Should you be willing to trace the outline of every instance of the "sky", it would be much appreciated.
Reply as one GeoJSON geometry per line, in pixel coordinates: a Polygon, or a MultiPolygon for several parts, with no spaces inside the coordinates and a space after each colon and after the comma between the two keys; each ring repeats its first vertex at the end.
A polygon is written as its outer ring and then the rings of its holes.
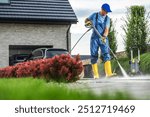
{"type": "MultiPolygon", "coordinates": [[[[82,34],[88,29],[84,27],[84,22],[85,18],[86,18],[94,12],[99,12],[103,3],[108,3],[110,6],[112,11],[113,12],[107,15],[111,18],[112,18],[113,22],[115,22],[115,29],[117,33],[116,40],[117,38],[117,43],[118,47],[117,52],[124,51],[124,43],[123,36],[124,38],[124,33],[121,27],[124,25],[124,21],[122,19],[126,18],[127,7],[128,8],[134,5],[142,5],[145,7],[146,11],[146,13],[150,12],[150,0],[69,0],[70,3],[78,19],[78,23],[71,26],[71,47],[75,46],[74,45],[82,35],[82,34]]],[[[90,42],[91,32],[88,32],[77,45],[72,52],[72,54],[77,55],[75,54],[86,55],[90,55],[90,42]]]]}

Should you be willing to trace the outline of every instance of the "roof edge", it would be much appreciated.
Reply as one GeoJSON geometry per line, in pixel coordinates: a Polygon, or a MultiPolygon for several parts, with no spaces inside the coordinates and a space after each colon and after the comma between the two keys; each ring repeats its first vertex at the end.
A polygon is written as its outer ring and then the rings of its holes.
{"type": "Polygon", "coordinates": [[[0,23],[24,23],[39,24],[77,24],[78,20],[77,22],[77,18],[76,20],[74,19],[67,21],[69,20],[61,20],[57,19],[56,21],[56,19],[52,20],[46,19],[48,20],[44,19],[25,19],[11,18],[12,19],[8,18],[0,18],[0,23]]]}

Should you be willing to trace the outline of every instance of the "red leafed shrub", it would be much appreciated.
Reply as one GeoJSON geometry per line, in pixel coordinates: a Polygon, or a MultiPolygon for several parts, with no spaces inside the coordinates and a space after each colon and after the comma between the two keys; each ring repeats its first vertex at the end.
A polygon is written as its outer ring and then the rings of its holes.
{"type": "Polygon", "coordinates": [[[69,55],[62,55],[58,56],[54,56],[53,58],[46,59],[42,59],[31,61],[20,63],[14,66],[7,67],[5,68],[1,68],[0,71],[0,76],[1,78],[18,77],[18,78],[25,77],[29,77],[31,76],[35,78],[44,78],[49,81],[50,80],[54,80],[60,82],[73,82],[79,79],[79,75],[80,75],[83,69],[83,66],[81,61],[80,60],[80,56],[78,55],[74,58],[73,58],[69,55]]]}

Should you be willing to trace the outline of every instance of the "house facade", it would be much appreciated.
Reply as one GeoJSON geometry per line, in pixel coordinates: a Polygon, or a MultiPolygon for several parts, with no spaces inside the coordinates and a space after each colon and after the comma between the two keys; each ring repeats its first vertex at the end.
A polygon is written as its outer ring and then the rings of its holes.
{"type": "Polygon", "coordinates": [[[28,54],[35,49],[42,47],[59,48],[67,49],[69,51],[71,47],[71,39],[70,28],[71,24],[77,23],[77,18],[68,0],[2,0],[0,3],[0,57],[0,67],[4,67],[9,65],[9,57],[15,54],[28,54]]]}

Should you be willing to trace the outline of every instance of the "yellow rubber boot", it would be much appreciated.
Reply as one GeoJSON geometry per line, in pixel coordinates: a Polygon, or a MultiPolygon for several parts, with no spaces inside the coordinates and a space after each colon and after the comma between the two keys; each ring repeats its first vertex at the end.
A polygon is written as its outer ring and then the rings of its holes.
{"type": "Polygon", "coordinates": [[[106,61],[104,65],[106,77],[111,77],[116,76],[116,73],[112,73],[111,64],[111,62],[110,61],[106,61]]]}
{"type": "Polygon", "coordinates": [[[98,67],[97,62],[96,64],[92,64],[92,68],[94,77],[94,79],[98,79],[99,77],[98,67]]]}

